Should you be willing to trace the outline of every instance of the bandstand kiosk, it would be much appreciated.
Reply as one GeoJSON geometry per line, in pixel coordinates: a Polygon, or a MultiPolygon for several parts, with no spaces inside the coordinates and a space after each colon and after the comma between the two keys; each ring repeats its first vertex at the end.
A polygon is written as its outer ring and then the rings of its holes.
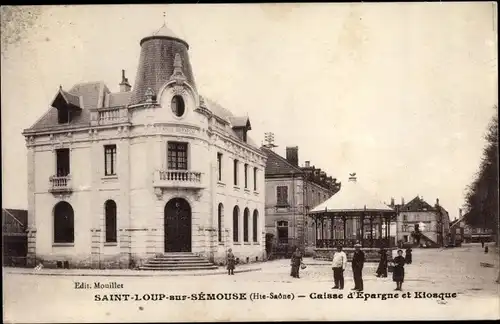
{"type": "Polygon", "coordinates": [[[329,199],[312,209],[307,215],[313,219],[315,230],[315,258],[331,260],[336,249],[340,244],[350,260],[356,243],[360,243],[365,254],[366,261],[378,261],[380,257],[379,252],[382,247],[386,249],[389,259],[392,259],[392,251],[395,247],[395,243],[391,235],[391,222],[396,220],[397,211],[381,202],[373,195],[365,190],[357,183],[356,174],[352,172],[346,185],[342,184],[340,191],[329,199]]]}

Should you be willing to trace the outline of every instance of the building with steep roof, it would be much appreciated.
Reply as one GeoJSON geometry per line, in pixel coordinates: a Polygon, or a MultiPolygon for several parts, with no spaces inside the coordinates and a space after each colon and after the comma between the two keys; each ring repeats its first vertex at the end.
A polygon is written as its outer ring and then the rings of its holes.
{"type": "Polygon", "coordinates": [[[252,261],[265,259],[264,238],[264,171],[267,157],[248,135],[251,125],[248,116],[235,116],[227,109],[199,94],[188,53],[189,45],[165,26],[140,41],[141,50],[137,74],[132,88],[123,70],[118,92],[113,92],[102,82],[79,83],[68,90],[58,89],[47,112],[22,134],[26,137],[28,165],[28,257],[30,261],[41,260],[47,266],[61,264],[80,267],[140,267],[159,255],[172,252],[191,253],[215,263],[222,262],[229,247],[240,260],[252,261]]]}
{"type": "Polygon", "coordinates": [[[291,252],[294,247],[313,248],[317,237],[322,235],[317,231],[323,231],[329,236],[330,226],[325,226],[320,229],[315,227],[312,222],[308,222],[307,215],[309,210],[326,200],[340,190],[340,183],[320,169],[310,165],[310,161],[306,161],[303,167],[299,166],[298,147],[286,147],[286,159],[275,152],[269,147],[263,146],[262,150],[267,154],[267,161],[265,171],[266,198],[265,202],[266,218],[266,232],[272,243],[274,253],[281,254],[291,252]]]}
{"type": "MultiPolygon", "coordinates": [[[[407,203],[398,206],[398,215],[397,217],[398,231],[397,239],[404,244],[421,245],[432,247],[446,246],[449,237],[450,225],[449,213],[439,204],[439,199],[436,199],[436,204],[432,206],[419,196],[417,196],[407,203]]],[[[390,204],[394,206],[394,200],[390,204]]]]}

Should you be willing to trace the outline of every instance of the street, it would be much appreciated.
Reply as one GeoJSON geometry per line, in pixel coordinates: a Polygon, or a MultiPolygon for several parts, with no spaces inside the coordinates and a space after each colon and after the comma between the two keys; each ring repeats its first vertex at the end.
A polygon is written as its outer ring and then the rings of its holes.
{"type": "Polygon", "coordinates": [[[403,290],[396,298],[391,276],[382,279],[375,277],[376,264],[366,264],[363,272],[364,276],[365,295],[348,298],[352,287],[352,275],[349,264],[346,272],[345,290],[332,290],[332,272],[328,262],[305,259],[307,268],[301,272],[301,279],[289,277],[289,260],[278,260],[260,264],[263,270],[228,275],[157,277],[50,276],[18,274],[4,267],[4,322],[38,322],[175,321],[310,320],[344,320],[461,319],[498,319],[500,315],[499,285],[494,283],[498,273],[498,254],[494,254],[495,248],[490,248],[490,254],[485,254],[479,245],[471,244],[460,248],[448,249],[414,249],[413,263],[407,266],[403,290]],[[96,282],[116,288],[93,288],[96,282]],[[162,295],[185,300],[156,299],[162,295]],[[493,267],[481,267],[480,262],[492,263],[493,267]],[[74,289],[89,284],[91,289],[74,289]],[[422,293],[437,293],[428,298],[422,293]],[[240,300],[242,293],[246,293],[245,300],[240,300]],[[231,300],[216,300],[225,296],[231,300]]]}

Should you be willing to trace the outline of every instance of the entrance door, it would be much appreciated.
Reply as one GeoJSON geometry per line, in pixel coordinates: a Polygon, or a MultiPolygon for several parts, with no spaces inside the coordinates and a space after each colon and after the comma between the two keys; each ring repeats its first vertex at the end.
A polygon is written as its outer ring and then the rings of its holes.
{"type": "Polygon", "coordinates": [[[165,224],[164,222],[165,234],[165,252],[191,252],[191,209],[189,204],[185,199],[179,198],[173,198],[165,205],[164,216],[165,224]]]}

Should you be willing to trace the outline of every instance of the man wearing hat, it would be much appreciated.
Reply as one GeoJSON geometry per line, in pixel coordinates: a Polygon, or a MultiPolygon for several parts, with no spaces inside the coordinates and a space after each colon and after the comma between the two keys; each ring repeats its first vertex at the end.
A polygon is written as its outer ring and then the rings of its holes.
{"type": "Polygon", "coordinates": [[[352,290],[363,291],[362,269],[363,269],[364,264],[365,260],[365,256],[363,251],[361,251],[361,245],[359,244],[355,244],[355,250],[352,261],[352,266],[354,282],[355,286],[352,290]]]}

